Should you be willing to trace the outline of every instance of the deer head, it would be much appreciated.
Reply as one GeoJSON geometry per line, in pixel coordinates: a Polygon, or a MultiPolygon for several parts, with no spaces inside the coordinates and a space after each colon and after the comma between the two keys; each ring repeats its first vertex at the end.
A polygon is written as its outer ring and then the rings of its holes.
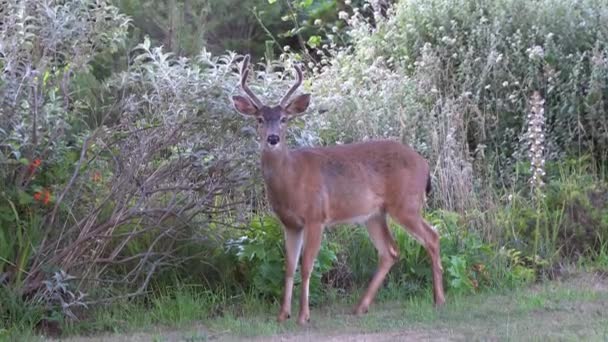
{"type": "Polygon", "coordinates": [[[233,103],[237,111],[245,116],[257,119],[258,123],[258,134],[263,147],[262,148],[266,150],[277,150],[284,145],[285,137],[288,122],[293,118],[304,113],[308,106],[310,101],[310,94],[303,94],[290,101],[292,95],[302,83],[302,72],[300,68],[294,65],[297,76],[296,82],[282,99],[278,105],[270,106],[263,104],[249,88],[247,85],[247,80],[249,72],[248,67],[250,57],[248,54],[244,60],[240,71],[241,79],[241,87],[248,97],[238,96],[232,96],[233,103]]]}

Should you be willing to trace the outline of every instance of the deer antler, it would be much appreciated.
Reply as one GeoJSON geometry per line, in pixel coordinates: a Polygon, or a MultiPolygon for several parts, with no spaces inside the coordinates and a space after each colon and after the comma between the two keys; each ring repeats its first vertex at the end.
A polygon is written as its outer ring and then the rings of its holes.
{"type": "Polygon", "coordinates": [[[262,103],[257,97],[249,88],[246,84],[249,72],[248,65],[249,65],[250,57],[251,56],[247,55],[244,60],[242,66],[240,73],[241,73],[241,86],[242,88],[248,96],[255,104],[259,108],[263,107],[262,103]]]}
{"type": "Polygon", "coordinates": [[[302,72],[300,68],[296,65],[294,63],[294,70],[295,68],[297,74],[297,78],[296,82],[290,89],[286,95],[282,98],[280,102],[280,106],[284,108],[287,106],[287,102],[293,94],[297,88],[301,85],[302,81],[302,72]]]}

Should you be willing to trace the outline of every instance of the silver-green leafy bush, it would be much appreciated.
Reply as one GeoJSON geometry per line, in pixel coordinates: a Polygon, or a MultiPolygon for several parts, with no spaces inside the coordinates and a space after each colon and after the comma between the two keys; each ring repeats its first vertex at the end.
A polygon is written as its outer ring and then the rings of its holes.
{"type": "MultiPolygon", "coordinates": [[[[205,52],[192,61],[167,53],[145,41],[130,52],[128,69],[109,78],[97,87],[99,104],[95,109],[82,95],[83,79],[91,78],[91,62],[101,53],[118,51],[126,36],[129,19],[103,0],[46,1],[8,0],[1,13],[0,63],[2,67],[0,135],[0,279],[24,295],[54,302],[56,293],[46,291],[54,271],[78,275],[74,290],[95,290],[91,297],[106,301],[120,291],[120,298],[144,293],[153,279],[193,260],[192,267],[201,267],[200,261],[212,256],[221,246],[228,227],[237,227],[248,221],[252,208],[263,209],[257,173],[257,147],[251,122],[240,117],[232,107],[229,95],[239,91],[238,61],[235,53],[215,58],[205,52]],[[99,282],[111,282],[124,288],[98,288],[99,282]]],[[[293,81],[288,72],[274,71],[277,65],[269,65],[253,74],[251,87],[269,102],[278,100],[293,81]]]]}
{"type": "Polygon", "coordinates": [[[70,182],[67,168],[73,168],[75,147],[87,133],[81,129],[81,118],[71,93],[71,80],[75,75],[86,71],[94,56],[102,51],[116,51],[126,36],[129,20],[114,7],[102,0],[54,1],[4,0],[0,12],[0,66],[2,73],[0,84],[0,211],[0,237],[2,262],[0,273],[13,284],[24,288],[43,288],[42,276],[36,272],[28,272],[34,263],[42,264],[45,257],[53,252],[55,239],[62,239],[63,233],[51,238],[47,235],[59,226],[53,226],[52,221],[58,211],[63,195],[55,196],[55,191],[59,192],[70,182]],[[33,204],[36,200],[45,205],[57,204],[45,214],[33,204]],[[34,281],[26,280],[23,275],[39,277],[34,281]],[[45,250],[40,244],[48,243],[49,250],[45,250]],[[40,169],[45,170],[45,175],[40,174],[40,169]]]}

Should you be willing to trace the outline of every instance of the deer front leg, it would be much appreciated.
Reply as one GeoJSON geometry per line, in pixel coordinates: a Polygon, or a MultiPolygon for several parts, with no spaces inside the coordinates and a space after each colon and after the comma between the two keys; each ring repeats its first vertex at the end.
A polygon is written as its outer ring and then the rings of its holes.
{"type": "Polygon", "coordinates": [[[284,231],[285,243],[286,266],[285,273],[284,293],[282,305],[279,313],[277,319],[278,322],[282,322],[290,317],[291,313],[291,304],[294,281],[294,277],[303,241],[303,229],[294,229],[285,227],[284,231]]]}
{"type": "Polygon", "coordinates": [[[301,272],[302,276],[302,281],[300,303],[300,311],[298,319],[298,325],[305,325],[310,320],[309,301],[309,290],[310,278],[313,268],[315,260],[320,249],[323,227],[321,224],[316,224],[312,225],[305,226],[305,238],[301,272]]]}

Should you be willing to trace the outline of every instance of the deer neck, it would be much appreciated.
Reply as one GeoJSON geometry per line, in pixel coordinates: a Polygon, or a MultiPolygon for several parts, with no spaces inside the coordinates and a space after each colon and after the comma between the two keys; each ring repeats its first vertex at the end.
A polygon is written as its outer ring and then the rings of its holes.
{"type": "Polygon", "coordinates": [[[261,163],[264,181],[271,191],[279,191],[291,177],[292,171],[291,159],[289,151],[287,147],[284,146],[275,151],[262,150],[261,163]]]}

